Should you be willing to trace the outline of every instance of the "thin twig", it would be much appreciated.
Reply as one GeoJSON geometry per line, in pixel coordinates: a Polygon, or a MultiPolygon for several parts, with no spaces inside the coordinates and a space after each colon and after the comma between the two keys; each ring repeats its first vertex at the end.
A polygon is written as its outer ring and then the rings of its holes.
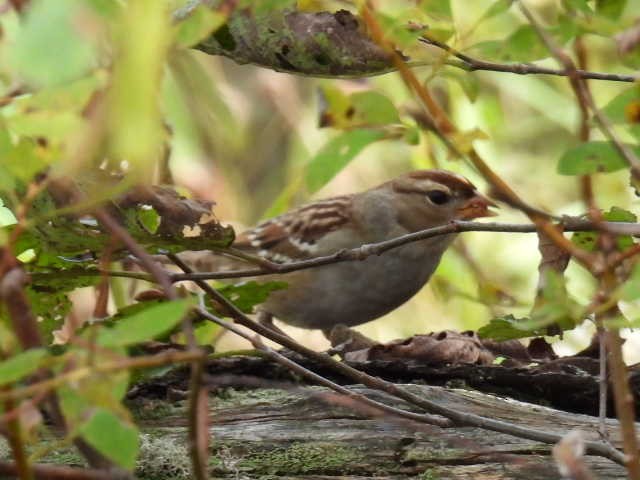
{"type": "MultiPolygon", "coordinates": [[[[189,394],[188,405],[188,441],[193,473],[196,480],[206,480],[209,476],[207,471],[209,446],[208,437],[208,410],[201,408],[202,402],[207,403],[208,393],[203,384],[204,364],[205,356],[200,359],[193,361],[190,366],[189,394]]],[[[187,344],[188,352],[200,352],[195,336],[192,315],[190,311],[184,318],[182,324],[182,330],[187,344]]],[[[168,253],[167,257],[175,263],[177,258],[176,254],[168,253]]]]}
{"type": "Polygon", "coordinates": [[[178,298],[170,278],[166,272],[158,263],[154,261],[153,257],[142,248],[124,227],[122,227],[105,209],[97,209],[94,213],[97,220],[101,223],[117,238],[124,244],[131,253],[137,257],[148,272],[153,276],[156,281],[163,289],[167,298],[172,299],[178,298]]]}
{"type": "MultiPolygon", "coordinates": [[[[601,315],[594,315],[597,330],[596,335],[598,344],[599,364],[599,372],[598,385],[599,389],[598,402],[598,431],[603,441],[609,441],[606,421],[607,415],[608,395],[607,350],[606,338],[601,315]]],[[[578,136],[581,142],[586,142],[590,140],[589,107],[585,99],[586,95],[581,93],[581,88],[588,91],[588,86],[584,80],[580,81],[576,80],[579,70],[574,69],[574,78],[572,83],[581,115],[578,136]],[[578,83],[583,83],[580,89],[578,83]]],[[[587,209],[589,217],[596,225],[601,224],[604,220],[602,213],[598,208],[595,198],[592,175],[587,174],[580,177],[580,188],[583,201],[587,209]]],[[[586,70],[588,63],[588,55],[582,36],[578,36],[574,43],[574,49],[580,69],[586,70]]],[[[608,242],[612,239],[602,238],[609,233],[604,231],[601,240],[608,242]]]]}
{"type": "Polygon", "coordinates": [[[591,110],[599,128],[605,137],[613,144],[615,148],[631,169],[632,176],[635,180],[640,181],[640,161],[633,151],[617,137],[609,120],[597,107],[584,79],[580,76],[576,67],[573,61],[547,33],[540,25],[532,14],[521,0],[519,4],[521,10],[542,41],[557,61],[562,64],[570,81],[571,85],[579,99],[580,103],[586,105],[591,110]]]}
{"type": "MultiPolygon", "coordinates": [[[[605,332],[606,342],[611,361],[610,366],[616,412],[621,426],[625,456],[625,465],[632,480],[640,480],[640,459],[635,429],[635,412],[627,376],[627,369],[622,356],[621,340],[618,329],[614,327],[605,332]]],[[[543,29],[524,3],[520,0],[519,5],[520,9],[552,55],[565,68],[572,88],[582,109],[591,109],[602,132],[611,141],[630,167],[633,178],[640,181],[640,162],[626,145],[622,144],[614,133],[608,121],[595,105],[590,91],[584,79],[580,78],[573,60],[543,29]]],[[[611,293],[617,286],[617,281],[610,262],[605,262],[604,267],[591,270],[600,282],[602,302],[607,302],[611,293]]],[[[610,256],[613,243],[609,235],[603,235],[600,240],[602,252],[606,258],[610,256]]],[[[614,316],[617,312],[617,305],[604,313],[602,323],[604,327],[606,318],[614,316]]]]}
{"type": "MultiPolygon", "coordinates": [[[[441,405],[436,402],[414,394],[395,384],[367,374],[335,360],[328,354],[317,352],[302,345],[285,335],[277,332],[252,320],[216,290],[204,281],[199,280],[195,283],[215,300],[225,308],[225,313],[232,317],[234,321],[248,328],[254,332],[319,363],[356,382],[392,395],[433,414],[437,414],[448,418],[457,424],[473,426],[546,443],[553,444],[558,442],[563,436],[547,432],[527,428],[501,421],[463,412],[441,405]]],[[[617,463],[622,463],[624,459],[622,453],[609,445],[599,442],[586,442],[587,451],[592,454],[606,457],[617,463]]],[[[181,261],[178,265],[186,271],[190,271],[189,267],[181,261]]]]}
{"type": "MultiPolygon", "coordinates": [[[[260,264],[266,267],[214,272],[200,272],[188,274],[178,274],[164,271],[172,283],[184,281],[241,278],[279,274],[347,261],[361,261],[372,255],[379,255],[387,251],[409,243],[447,234],[469,232],[536,233],[539,228],[534,224],[515,224],[492,222],[485,223],[464,221],[456,221],[448,224],[415,232],[372,244],[363,245],[352,249],[338,251],[332,254],[309,259],[281,264],[267,261],[260,264]]],[[[603,222],[596,224],[588,220],[571,218],[561,221],[564,232],[575,232],[601,230],[606,230],[617,235],[640,235],[640,223],[612,222],[603,222]]],[[[149,281],[154,281],[154,276],[145,273],[125,271],[107,271],[99,269],[69,269],[53,272],[34,272],[29,275],[37,281],[53,277],[57,278],[107,275],[113,277],[128,278],[149,281]]]]}
{"type": "Polygon", "coordinates": [[[0,402],[8,400],[18,400],[34,396],[44,392],[50,392],[61,386],[72,382],[76,382],[88,377],[95,373],[108,373],[141,368],[150,368],[172,364],[190,362],[206,357],[206,352],[184,352],[168,351],[153,355],[121,359],[97,364],[91,367],[80,367],[29,385],[6,392],[0,392],[0,402]]]}
{"type": "Polygon", "coordinates": [[[396,408],[371,399],[361,394],[356,393],[309,370],[297,363],[291,360],[264,344],[257,335],[250,335],[241,330],[234,325],[212,314],[201,308],[196,310],[200,316],[222,327],[247,340],[258,350],[264,353],[266,357],[307,378],[313,382],[331,389],[357,402],[395,416],[442,427],[451,427],[453,423],[443,417],[426,414],[420,414],[396,408]]]}
{"type": "MultiPolygon", "coordinates": [[[[70,467],[51,465],[44,465],[33,465],[33,473],[35,478],[39,480],[116,480],[125,476],[119,477],[115,472],[102,470],[70,467]]],[[[12,462],[0,461],[0,474],[4,478],[16,476],[18,472],[17,464],[12,462]]]]}
{"type": "MultiPolygon", "coordinates": [[[[449,65],[460,68],[467,71],[491,71],[524,75],[537,74],[559,76],[567,76],[566,69],[556,69],[544,67],[528,63],[520,63],[504,64],[477,59],[463,53],[447,44],[427,35],[418,39],[423,43],[434,46],[448,53],[457,58],[460,62],[450,61],[445,62],[449,65]]],[[[640,79],[640,77],[635,75],[614,74],[588,71],[589,70],[578,69],[577,74],[584,79],[604,80],[611,81],[628,82],[632,83],[640,79]]]]}

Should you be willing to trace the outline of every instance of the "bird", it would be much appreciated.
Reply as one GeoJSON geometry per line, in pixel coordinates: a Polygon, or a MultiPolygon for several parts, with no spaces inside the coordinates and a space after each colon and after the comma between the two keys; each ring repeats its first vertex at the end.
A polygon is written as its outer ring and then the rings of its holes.
{"type": "MultiPolygon", "coordinates": [[[[367,190],[312,202],[265,221],[237,236],[233,246],[237,249],[277,263],[287,263],[331,254],[342,249],[349,249],[394,238],[410,233],[443,225],[455,220],[468,220],[496,215],[490,208],[496,205],[463,176],[445,170],[429,169],[408,172],[367,190]]],[[[259,318],[269,325],[274,317],[286,324],[307,329],[319,329],[327,334],[337,325],[351,327],[372,321],[392,311],[413,297],[429,280],[445,251],[455,238],[457,234],[446,234],[406,244],[377,255],[371,255],[360,261],[342,262],[275,275],[271,279],[286,282],[286,288],[271,292],[266,301],[257,307],[259,318]]]]}

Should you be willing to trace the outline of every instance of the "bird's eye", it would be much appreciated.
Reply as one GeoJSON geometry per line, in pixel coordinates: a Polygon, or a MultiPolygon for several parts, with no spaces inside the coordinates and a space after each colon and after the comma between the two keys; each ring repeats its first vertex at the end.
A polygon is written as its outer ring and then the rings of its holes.
{"type": "Polygon", "coordinates": [[[426,195],[433,204],[439,205],[443,205],[450,201],[451,196],[445,192],[438,190],[432,190],[434,191],[427,192],[426,195]]]}

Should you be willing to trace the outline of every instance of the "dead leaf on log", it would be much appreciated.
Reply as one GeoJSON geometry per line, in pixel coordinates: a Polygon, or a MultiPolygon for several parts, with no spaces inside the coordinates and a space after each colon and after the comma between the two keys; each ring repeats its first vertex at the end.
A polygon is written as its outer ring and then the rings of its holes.
{"type": "Polygon", "coordinates": [[[456,364],[460,363],[490,365],[496,357],[485,347],[474,332],[459,333],[451,330],[423,335],[416,335],[407,339],[397,340],[384,344],[376,344],[367,348],[342,353],[345,361],[354,361],[358,362],[380,360],[416,360],[429,364],[456,364]]]}

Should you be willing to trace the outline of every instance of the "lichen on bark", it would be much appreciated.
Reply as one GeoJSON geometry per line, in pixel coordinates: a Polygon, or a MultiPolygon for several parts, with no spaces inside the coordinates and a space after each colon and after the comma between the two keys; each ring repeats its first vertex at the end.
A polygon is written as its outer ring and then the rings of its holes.
{"type": "Polygon", "coordinates": [[[239,9],[230,14],[226,23],[198,45],[197,49],[212,55],[223,55],[241,64],[249,63],[288,73],[316,76],[345,77],[359,77],[383,73],[392,70],[389,55],[367,35],[359,18],[347,10],[332,12],[302,12],[291,9],[275,10],[263,14],[247,9],[239,9]]]}

